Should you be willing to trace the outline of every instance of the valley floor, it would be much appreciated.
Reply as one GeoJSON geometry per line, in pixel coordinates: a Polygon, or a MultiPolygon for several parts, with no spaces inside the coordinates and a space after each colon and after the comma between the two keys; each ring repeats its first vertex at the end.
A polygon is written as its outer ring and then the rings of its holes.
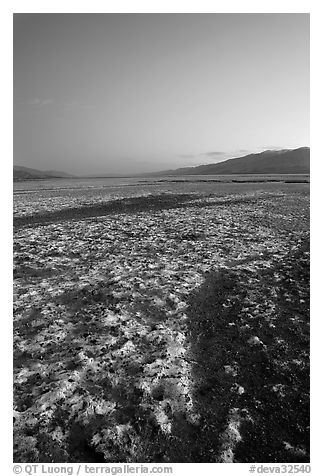
{"type": "Polygon", "coordinates": [[[14,462],[309,462],[309,184],[282,184],[278,187],[254,186],[221,194],[189,193],[167,193],[125,198],[79,207],[74,205],[33,213],[17,213],[14,222],[14,462]]]}

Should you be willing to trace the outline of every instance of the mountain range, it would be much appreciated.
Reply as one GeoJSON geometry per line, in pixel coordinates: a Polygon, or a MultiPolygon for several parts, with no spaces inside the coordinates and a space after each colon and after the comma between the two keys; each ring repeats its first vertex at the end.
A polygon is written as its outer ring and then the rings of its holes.
{"type": "Polygon", "coordinates": [[[49,170],[51,171],[43,171],[36,169],[26,167],[22,166],[13,166],[13,177],[14,181],[25,180],[43,179],[60,178],[70,178],[75,176],[64,172],[49,170]]]}
{"type": "Polygon", "coordinates": [[[227,175],[231,174],[235,175],[242,174],[310,174],[310,147],[303,147],[298,149],[268,150],[260,153],[250,154],[242,157],[229,159],[221,162],[193,167],[186,167],[173,170],[167,170],[149,175],[227,175]]]}
{"type": "MultiPolygon", "coordinates": [[[[310,147],[302,147],[297,149],[267,150],[263,152],[251,154],[241,157],[229,159],[221,162],[191,167],[187,167],[170,170],[140,174],[134,176],[162,176],[169,175],[173,176],[182,175],[212,175],[267,174],[310,174],[310,147]]],[[[14,181],[40,179],[65,178],[72,178],[77,176],[66,173],[57,171],[43,171],[21,166],[14,166],[13,171],[13,175],[14,181]]],[[[112,175],[106,174],[99,177],[111,177],[112,175]]],[[[120,173],[119,177],[125,176],[120,173]]]]}

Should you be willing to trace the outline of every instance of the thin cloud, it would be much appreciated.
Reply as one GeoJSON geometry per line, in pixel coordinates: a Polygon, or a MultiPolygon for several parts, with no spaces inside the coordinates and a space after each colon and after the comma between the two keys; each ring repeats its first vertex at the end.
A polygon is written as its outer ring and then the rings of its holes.
{"type": "Polygon", "coordinates": [[[268,150],[280,150],[286,148],[284,147],[280,146],[268,145],[270,146],[265,146],[265,149],[268,150]]]}
{"type": "Polygon", "coordinates": [[[28,101],[27,102],[28,105],[33,106],[39,105],[41,101],[39,100],[41,99],[35,98],[32,99],[28,101]]]}
{"type": "Polygon", "coordinates": [[[46,99],[42,101],[41,105],[49,105],[54,103],[55,102],[51,99],[46,99]]]}
{"type": "Polygon", "coordinates": [[[227,153],[222,151],[213,151],[209,152],[205,152],[197,154],[179,154],[178,157],[184,159],[197,159],[201,157],[210,157],[227,155],[227,153]]]}
{"type": "Polygon", "coordinates": [[[35,107],[41,107],[51,105],[54,103],[53,99],[48,98],[42,99],[38,98],[34,98],[28,101],[27,100],[27,105],[35,107]]]}
{"type": "Polygon", "coordinates": [[[217,156],[221,156],[226,154],[225,152],[221,151],[210,151],[212,152],[208,152],[200,154],[200,155],[209,156],[207,157],[217,156]]]}

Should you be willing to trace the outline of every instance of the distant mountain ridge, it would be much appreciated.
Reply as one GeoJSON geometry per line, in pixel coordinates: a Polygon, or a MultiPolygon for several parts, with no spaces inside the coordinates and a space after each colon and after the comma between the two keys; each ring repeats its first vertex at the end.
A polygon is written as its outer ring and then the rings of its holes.
{"type": "MultiPolygon", "coordinates": [[[[172,176],[185,175],[214,175],[265,174],[310,174],[310,147],[302,147],[295,149],[267,150],[260,153],[256,153],[215,163],[191,167],[187,167],[157,172],[125,175],[121,174],[104,174],[85,176],[89,178],[120,177],[136,177],[143,176],[147,177],[168,175],[172,176]]],[[[22,166],[13,166],[13,181],[60,178],[77,178],[77,176],[63,172],[57,171],[43,171],[22,166]]]]}
{"type": "Polygon", "coordinates": [[[71,178],[76,176],[64,172],[56,171],[43,171],[22,166],[13,166],[13,177],[14,181],[25,180],[43,179],[60,178],[71,178]]]}
{"type": "Polygon", "coordinates": [[[310,174],[310,147],[302,147],[297,149],[269,150],[260,153],[250,154],[242,157],[229,159],[218,163],[190,167],[186,167],[173,170],[167,170],[148,175],[222,175],[257,174],[310,174]]]}

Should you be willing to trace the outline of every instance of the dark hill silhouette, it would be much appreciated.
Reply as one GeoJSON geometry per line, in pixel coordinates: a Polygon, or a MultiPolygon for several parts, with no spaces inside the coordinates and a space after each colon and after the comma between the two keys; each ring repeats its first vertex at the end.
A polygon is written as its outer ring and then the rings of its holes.
{"type": "Polygon", "coordinates": [[[62,178],[70,178],[75,176],[67,173],[56,171],[43,171],[22,166],[13,166],[13,177],[14,181],[25,180],[41,179],[62,178]]]}
{"type": "Polygon", "coordinates": [[[219,163],[203,165],[192,167],[188,167],[164,171],[153,174],[156,175],[207,175],[250,174],[310,174],[310,148],[306,147],[302,147],[294,150],[268,150],[260,153],[252,154],[237,158],[229,159],[219,163]]]}

